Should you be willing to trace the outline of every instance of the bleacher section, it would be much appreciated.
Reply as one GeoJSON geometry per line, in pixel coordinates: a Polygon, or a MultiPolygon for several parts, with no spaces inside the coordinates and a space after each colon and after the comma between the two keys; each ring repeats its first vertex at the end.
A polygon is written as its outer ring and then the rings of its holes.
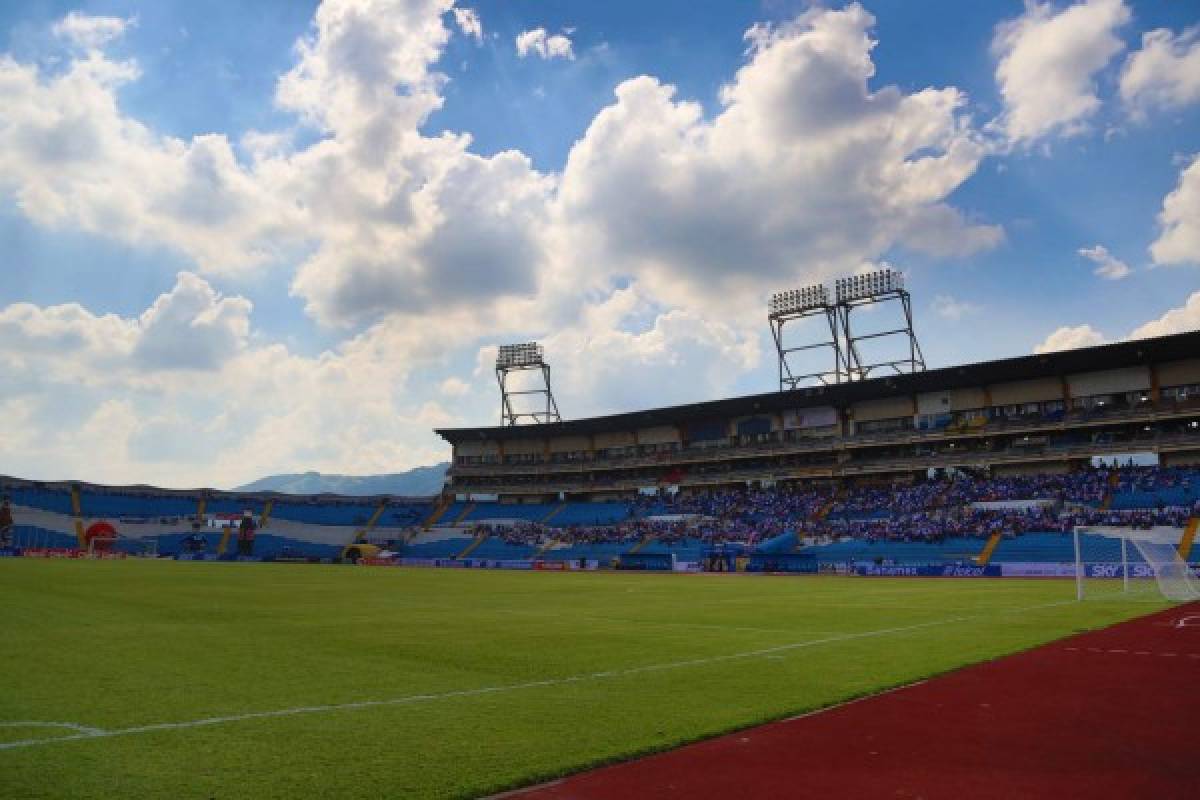
{"type": "MultiPolygon", "coordinates": [[[[458,557],[476,559],[596,560],[605,563],[620,554],[673,555],[677,563],[699,563],[710,549],[718,546],[812,558],[823,563],[886,562],[894,564],[983,563],[1071,559],[1069,532],[1073,524],[1144,524],[1151,518],[1168,525],[1183,526],[1190,512],[1183,508],[1161,508],[1167,501],[1177,504],[1200,482],[1200,473],[1184,470],[1095,470],[1069,474],[1007,476],[995,479],[961,474],[949,480],[890,485],[874,482],[856,486],[796,486],[775,490],[714,490],[640,498],[629,502],[461,503],[451,509],[464,519],[458,557]],[[1126,490],[1119,508],[1102,510],[1100,501],[1122,487],[1126,490]]],[[[1109,558],[1104,540],[1089,543],[1088,555],[1109,558]]]]}
{"type": "Polygon", "coordinates": [[[474,537],[457,530],[449,531],[435,528],[421,533],[410,543],[403,545],[401,552],[405,557],[423,559],[437,559],[454,558],[472,543],[474,537]]]}
{"type": "Polygon", "coordinates": [[[620,522],[630,517],[630,510],[628,504],[616,502],[578,502],[569,503],[552,518],[551,524],[556,527],[565,527],[573,525],[606,525],[620,522]]]}
{"type": "MultiPolygon", "coordinates": [[[[32,548],[77,547],[72,491],[77,492],[79,519],[85,526],[101,520],[113,522],[121,536],[113,549],[129,553],[217,555],[225,526],[234,525],[246,509],[267,522],[255,539],[256,558],[336,558],[353,540],[369,541],[413,559],[596,561],[606,565],[621,554],[673,555],[676,563],[698,563],[716,546],[740,551],[810,557],[821,563],[871,562],[897,564],[978,563],[986,551],[990,564],[1073,561],[1072,525],[1165,525],[1183,530],[1200,507],[1200,468],[1084,470],[1076,473],[993,478],[977,475],[893,485],[875,483],[712,490],[602,502],[554,500],[540,503],[445,501],[441,521],[427,531],[420,528],[434,513],[434,500],[355,498],[259,496],[207,491],[191,493],[0,480],[0,490],[11,499],[17,521],[12,544],[32,548]],[[204,549],[192,546],[199,535],[204,549]],[[201,508],[208,516],[196,522],[201,508]]],[[[1115,540],[1084,536],[1084,560],[1120,560],[1115,540]]],[[[1200,564],[1200,548],[1192,547],[1189,560],[1200,564]]],[[[231,553],[236,535],[224,534],[231,553]]]]}
{"type": "Polygon", "coordinates": [[[547,516],[556,504],[548,504],[488,503],[482,502],[476,504],[473,509],[461,520],[465,523],[489,520],[514,520],[539,521],[547,516]]]}
{"type": "Polygon", "coordinates": [[[374,516],[373,541],[400,538],[430,515],[434,501],[391,497],[381,510],[382,498],[292,497],[230,493],[205,490],[190,492],[159,490],[149,487],[121,488],[79,484],[45,484],[0,477],[0,493],[10,499],[16,523],[10,544],[20,548],[79,548],[76,522],[85,527],[103,520],[117,528],[118,538],[109,549],[127,554],[192,555],[218,556],[222,539],[226,539],[230,552],[236,536],[225,533],[227,526],[235,525],[247,509],[260,521],[253,549],[255,558],[331,559],[337,557],[374,516]]]}

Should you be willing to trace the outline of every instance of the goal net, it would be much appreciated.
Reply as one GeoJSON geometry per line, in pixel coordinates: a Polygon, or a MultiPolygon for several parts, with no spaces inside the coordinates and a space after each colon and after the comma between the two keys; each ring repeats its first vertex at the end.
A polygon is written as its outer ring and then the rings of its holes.
{"type": "Polygon", "coordinates": [[[1200,599],[1200,583],[1193,577],[1189,564],[1180,557],[1179,548],[1184,532],[1181,528],[1159,527],[1144,529],[1109,526],[1076,527],[1074,534],[1077,595],[1080,600],[1087,594],[1113,591],[1130,592],[1142,589],[1155,590],[1171,602],[1186,602],[1200,599]]]}

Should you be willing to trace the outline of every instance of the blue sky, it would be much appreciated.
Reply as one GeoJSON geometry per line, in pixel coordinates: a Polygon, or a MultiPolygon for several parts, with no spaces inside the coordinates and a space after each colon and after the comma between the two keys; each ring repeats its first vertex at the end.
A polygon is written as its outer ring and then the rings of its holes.
{"type": "Polygon", "coordinates": [[[0,363],[0,407],[11,424],[0,436],[0,474],[227,486],[267,472],[312,468],[353,473],[397,470],[445,457],[431,426],[494,423],[495,390],[487,359],[495,342],[534,337],[547,342],[565,415],[575,416],[772,389],[775,365],[762,315],[768,293],[888,263],[907,272],[927,361],[943,365],[1200,326],[1200,102],[1200,12],[1193,4],[1099,0],[1045,3],[862,2],[631,3],[330,0],[325,3],[42,2],[0,5],[0,363]]]}

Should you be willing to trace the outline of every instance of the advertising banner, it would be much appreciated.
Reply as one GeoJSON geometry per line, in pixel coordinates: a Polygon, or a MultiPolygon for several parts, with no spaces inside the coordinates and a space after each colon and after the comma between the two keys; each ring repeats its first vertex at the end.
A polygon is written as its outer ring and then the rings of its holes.
{"type": "Polygon", "coordinates": [[[1001,567],[995,565],[983,566],[947,564],[949,565],[857,565],[856,574],[863,576],[888,577],[1002,577],[1001,567]]]}
{"type": "Polygon", "coordinates": [[[1007,577],[1073,577],[1075,573],[1074,565],[1070,563],[1044,562],[1013,562],[1000,564],[1002,574],[1007,577]]]}
{"type": "Polygon", "coordinates": [[[20,552],[24,557],[37,558],[82,558],[85,554],[80,550],[73,548],[25,548],[20,552]]]}

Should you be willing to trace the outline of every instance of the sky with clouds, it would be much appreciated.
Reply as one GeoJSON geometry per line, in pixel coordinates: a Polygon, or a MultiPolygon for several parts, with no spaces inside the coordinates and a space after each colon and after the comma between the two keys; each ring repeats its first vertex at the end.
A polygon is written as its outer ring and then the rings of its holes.
{"type": "Polygon", "coordinates": [[[795,0],[708,4],[507,0],[269,0],[222,3],[33,0],[0,6],[0,473],[36,478],[225,487],[280,471],[391,472],[448,457],[432,427],[496,423],[495,344],[534,338],[545,343],[563,415],[573,417],[774,389],[776,366],[764,313],[768,294],[888,264],[906,273],[927,362],[937,366],[1200,328],[1200,10],[1194,4],[1123,0],[968,3],[900,0],[821,5],[795,0]]]}

